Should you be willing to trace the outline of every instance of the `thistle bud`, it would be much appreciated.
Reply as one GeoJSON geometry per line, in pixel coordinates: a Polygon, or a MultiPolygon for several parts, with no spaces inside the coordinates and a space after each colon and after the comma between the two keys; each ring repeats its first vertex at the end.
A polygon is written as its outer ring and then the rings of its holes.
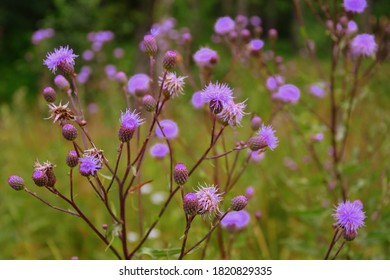
{"type": "Polygon", "coordinates": [[[175,67],[177,61],[177,55],[175,51],[171,50],[170,50],[166,52],[163,58],[163,65],[164,69],[168,71],[175,67]]]}
{"type": "Polygon", "coordinates": [[[121,142],[126,143],[124,142],[129,142],[133,136],[134,132],[135,132],[135,128],[129,127],[127,127],[123,125],[121,125],[118,133],[118,137],[121,142]]]}
{"type": "Polygon", "coordinates": [[[262,122],[261,118],[258,116],[254,116],[251,120],[250,127],[251,125],[252,130],[256,131],[259,130],[262,122]]]}
{"type": "Polygon", "coordinates": [[[77,166],[78,162],[78,156],[76,151],[75,150],[71,150],[71,152],[70,150],[66,157],[66,163],[69,167],[73,168],[73,167],[77,166]]]}
{"type": "Polygon", "coordinates": [[[56,177],[52,169],[48,169],[46,172],[46,175],[48,179],[48,181],[46,185],[48,187],[54,187],[54,186],[56,182],[56,177]]]}
{"type": "Polygon", "coordinates": [[[243,210],[246,206],[248,202],[248,200],[246,196],[242,195],[241,196],[237,196],[232,199],[231,202],[231,206],[234,211],[238,211],[243,210]]]}
{"type": "Polygon", "coordinates": [[[71,124],[65,124],[62,128],[62,133],[63,137],[67,140],[72,141],[76,139],[78,133],[76,127],[71,124]]]}
{"type": "Polygon", "coordinates": [[[48,178],[44,171],[40,170],[35,170],[33,173],[32,178],[35,184],[40,187],[46,186],[48,182],[48,178]]]}
{"type": "Polygon", "coordinates": [[[57,75],[54,80],[54,82],[58,88],[65,92],[66,92],[70,89],[70,85],[68,81],[65,77],[61,75],[57,75]]]}
{"type": "Polygon", "coordinates": [[[8,184],[15,190],[19,191],[24,189],[24,182],[23,178],[20,177],[15,175],[13,175],[8,178],[8,184]]]}
{"type": "Polygon", "coordinates": [[[176,163],[174,170],[173,175],[175,182],[179,185],[183,185],[187,182],[188,178],[188,171],[186,165],[182,163],[178,163],[177,165],[176,163]]]}
{"type": "Polygon", "coordinates": [[[51,103],[55,101],[56,99],[56,93],[54,89],[50,87],[46,87],[43,91],[42,93],[44,98],[47,101],[45,102],[51,103]]]}
{"type": "Polygon", "coordinates": [[[184,197],[183,202],[183,206],[184,212],[188,215],[196,215],[198,212],[199,208],[199,204],[197,196],[195,193],[187,193],[184,197]]]}
{"type": "Polygon", "coordinates": [[[156,108],[157,103],[155,99],[150,95],[145,95],[142,100],[143,105],[146,110],[146,111],[150,112],[154,112],[156,108]]]}
{"type": "Polygon", "coordinates": [[[143,41],[144,50],[147,55],[152,56],[152,57],[156,55],[158,48],[155,37],[152,35],[145,35],[143,41]]]}
{"type": "Polygon", "coordinates": [[[259,136],[254,136],[249,139],[247,143],[249,148],[253,151],[257,151],[261,149],[266,148],[268,146],[266,142],[263,137],[259,136]]]}

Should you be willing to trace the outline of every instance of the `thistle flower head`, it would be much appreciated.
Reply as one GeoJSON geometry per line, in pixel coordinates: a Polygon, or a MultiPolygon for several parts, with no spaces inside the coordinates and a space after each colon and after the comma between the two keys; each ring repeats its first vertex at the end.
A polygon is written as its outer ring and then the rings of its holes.
{"type": "Polygon", "coordinates": [[[364,224],[364,220],[366,217],[362,209],[362,204],[358,202],[357,203],[353,202],[351,203],[348,199],[347,201],[342,202],[336,207],[335,212],[332,216],[336,219],[336,224],[345,230],[345,236],[347,239],[356,236],[358,228],[362,227],[364,224]]]}
{"type": "Polygon", "coordinates": [[[325,96],[326,92],[325,87],[324,85],[320,83],[316,83],[309,86],[309,91],[312,95],[317,97],[322,98],[325,96]]]}
{"type": "Polygon", "coordinates": [[[207,67],[210,68],[215,64],[218,62],[219,58],[218,53],[215,51],[209,48],[204,47],[200,49],[193,55],[193,58],[198,67],[203,68],[207,67]]]}
{"type": "Polygon", "coordinates": [[[242,195],[238,196],[237,196],[232,199],[230,204],[232,208],[233,211],[239,211],[244,209],[248,202],[248,200],[246,196],[242,195]]]}
{"type": "Polygon", "coordinates": [[[43,170],[34,170],[33,175],[32,173],[32,178],[35,184],[36,185],[40,187],[46,186],[46,185],[48,182],[48,178],[46,174],[43,170]]]}
{"type": "Polygon", "coordinates": [[[248,49],[251,54],[256,56],[259,55],[261,50],[264,46],[264,42],[260,39],[254,39],[250,41],[248,45],[248,49]]]}
{"type": "Polygon", "coordinates": [[[176,65],[177,59],[177,54],[176,52],[172,50],[168,50],[165,54],[163,58],[163,68],[168,71],[172,69],[176,65]]]}
{"type": "Polygon", "coordinates": [[[190,192],[185,195],[183,199],[183,206],[184,212],[188,215],[194,215],[198,214],[199,204],[197,195],[194,193],[190,192]]]}
{"type": "Polygon", "coordinates": [[[51,87],[46,87],[42,92],[42,94],[44,98],[46,101],[46,102],[50,103],[54,102],[56,98],[56,94],[55,90],[51,87]]]}
{"type": "Polygon", "coordinates": [[[65,121],[72,121],[76,119],[75,115],[72,110],[68,108],[68,104],[70,103],[67,103],[63,105],[60,103],[58,106],[52,103],[50,103],[49,105],[48,103],[50,115],[48,118],[45,119],[53,119],[53,123],[59,122],[60,123],[64,122],[65,121]]]}
{"type": "Polygon", "coordinates": [[[58,49],[54,49],[54,52],[48,53],[45,60],[44,61],[44,65],[45,65],[55,74],[57,70],[59,70],[65,74],[70,75],[68,74],[73,74],[74,70],[74,63],[75,65],[74,59],[79,56],[75,54],[74,54],[72,49],[70,49],[68,45],[64,47],[62,46],[58,49]]]}
{"type": "Polygon", "coordinates": [[[174,179],[177,184],[182,186],[183,185],[187,182],[188,178],[188,171],[186,165],[182,163],[177,163],[179,164],[176,164],[174,169],[173,176],[174,179]]]}
{"type": "Polygon", "coordinates": [[[225,35],[234,30],[235,26],[235,21],[231,18],[227,16],[223,17],[222,17],[217,20],[214,26],[214,30],[217,34],[221,35],[225,35]]]}
{"type": "Polygon", "coordinates": [[[170,97],[175,97],[183,93],[184,83],[185,85],[184,79],[188,77],[186,76],[176,76],[176,73],[172,72],[168,72],[164,80],[163,81],[163,77],[158,78],[160,87],[163,82],[163,90],[168,93],[170,97]]]}
{"type": "Polygon", "coordinates": [[[197,92],[196,92],[192,95],[191,102],[194,108],[198,109],[199,108],[204,107],[202,106],[206,103],[203,100],[202,95],[200,91],[199,91],[197,92]]]}
{"type": "Polygon", "coordinates": [[[123,113],[122,111],[120,121],[122,126],[126,128],[132,129],[136,129],[137,128],[145,122],[144,119],[142,119],[139,117],[140,113],[139,111],[137,114],[135,109],[132,113],[129,108],[123,113]]]}
{"type": "Polygon", "coordinates": [[[373,56],[376,52],[378,47],[377,46],[374,35],[368,34],[360,34],[355,36],[352,40],[350,45],[352,53],[357,56],[373,56]]]}
{"type": "Polygon", "coordinates": [[[300,97],[300,92],[299,88],[294,85],[290,84],[287,84],[280,87],[279,87],[277,92],[272,95],[274,96],[271,96],[275,99],[278,99],[286,103],[290,103],[294,104],[297,103],[300,97]]]}
{"type": "Polygon", "coordinates": [[[150,35],[145,35],[143,40],[143,44],[144,50],[146,54],[153,57],[154,56],[157,54],[158,47],[157,44],[155,37],[156,36],[150,35]]]}
{"type": "Polygon", "coordinates": [[[362,13],[365,9],[367,5],[367,4],[366,0],[344,0],[343,5],[345,10],[349,12],[360,13],[362,13]]]}
{"type": "Polygon", "coordinates": [[[222,111],[223,107],[233,101],[233,91],[225,84],[221,84],[217,82],[214,84],[210,82],[208,86],[202,90],[201,94],[204,102],[209,104],[211,110],[216,114],[220,113],[222,111]]]}
{"type": "Polygon", "coordinates": [[[265,126],[267,125],[262,124],[262,126],[258,133],[257,133],[263,140],[270,149],[273,150],[278,146],[278,139],[275,135],[275,131],[272,127],[271,125],[265,126]]]}
{"type": "Polygon", "coordinates": [[[208,214],[210,215],[214,213],[220,214],[219,205],[222,199],[221,194],[222,193],[218,193],[218,191],[217,187],[213,185],[209,186],[206,184],[205,186],[199,185],[199,187],[197,191],[196,190],[196,195],[198,199],[199,206],[198,213],[202,215],[208,214]]]}
{"type": "Polygon", "coordinates": [[[62,75],[58,75],[54,78],[54,82],[56,86],[64,92],[67,92],[70,88],[70,84],[68,80],[62,75]]]}
{"type": "Polygon", "coordinates": [[[277,90],[280,86],[284,84],[284,78],[282,76],[278,75],[274,75],[267,78],[266,82],[266,86],[268,90],[272,92],[277,90]]]}
{"type": "Polygon", "coordinates": [[[80,164],[79,167],[80,174],[84,176],[90,176],[90,175],[94,176],[98,170],[102,168],[100,161],[95,157],[93,156],[85,156],[79,159],[80,164]]]}
{"type": "Polygon", "coordinates": [[[243,111],[246,107],[246,100],[240,103],[235,103],[232,101],[224,105],[222,110],[218,115],[218,117],[228,124],[233,127],[241,125],[241,121],[244,115],[248,114],[243,111]]]}
{"type": "Polygon", "coordinates": [[[221,226],[231,232],[232,232],[243,229],[244,228],[248,225],[250,220],[250,216],[248,212],[245,210],[240,210],[242,211],[237,211],[229,212],[221,221],[221,226]]]}
{"type": "Polygon", "coordinates": [[[69,151],[66,157],[66,163],[69,167],[73,168],[73,167],[77,166],[78,162],[78,156],[76,151],[74,150],[70,150],[72,151],[69,151]]]}

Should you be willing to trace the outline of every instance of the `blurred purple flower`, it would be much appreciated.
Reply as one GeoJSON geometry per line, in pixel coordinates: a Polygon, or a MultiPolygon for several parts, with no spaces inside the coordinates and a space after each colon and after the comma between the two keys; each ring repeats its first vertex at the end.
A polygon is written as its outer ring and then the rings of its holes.
{"type": "Polygon", "coordinates": [[[205,47],[200,49],[193,55],[193,58],[195,62],[198,66],[202,68],[207,67],[212,67],[219,59],[217,52],[211,49],[205,47]]]}
{"type": "Polygon", "coordinates": [[[296,104],[299,100],[300,96],[300,92],[299,88],[294,85],[291,84],[281,85],[276,93],[274,93],[272,97],[275,99],[281,100],[282,101],[288,103],[296,104]]]}
{"type": "Polygon", "coordinates": [[[248,198],[249,198],[253,197],[255,190],[252,186],[248,186],[250,187],[247,187],[245,192],[247,197],[248,198]]]}
{"type": "Polygon", "coordinates": [[[94,52],[91,50],[85,50],[82,55],[83,60],[87,61],[91,61],[94,57],[94,52]]]}
{"type": "Polygon", "coordinates": [[[72,49],[69,48],[69,46],[60,46],[60,48],[58,49],[54,49],[54,52],[48,53],[45,60],[44,61],[44,65],[45,65],[54,73],[56,72],[58,68],[66,67],[69,66],[73,67],[75,63],[74,60],[79,55],[74,54],[72,49]]]}
{"type": "Polygon", "coordinates": [[[163,139],[165,138],[163,134],[164,131],[164,133],[167,139],[173,139],[177,137],[178,133],[178,127],[177,125],[174,121],[166,119],[159,122],[163,130],[163,133],[158,125],[156,128],[156,136],[163,139]]]}
{"type": "Polygon", "coordinates": [[[160,159],[166,156],[169,152],[169,147],[165,144],[161,143],[157,143],[150,148],[150,153],[152,157],[158,158],[160,159]]]}
{"type": "Polygon", "coordinates": [[[358,31],[358,26],[356,22],[352,20],[350,20],[347,25],[347,33],[350,34],[358,31]]]}
{"type": "Polygon", "coordinates": [[[377,44],[376,44],[374,35],[368,34],[360,34],[356,36],[355,36],[351,42],[350,46],[353,54],[359,56],[370,56],[374,55],[377,50],[377,44]]]}
{"type": "Polygon", "coordinates": [[[289,169],[293,171],[296,171],[298,168],[298,166],[296,162],[290,158],[286,157],[287,158],[284,158],[283,162],[285,166],[289,169]]]}
{"type": "Polygon", "coordinates": [[[252,16],[250,19],[250,23],[254,26],[256,27],[261,25],[261,18],[258,16],[252,16]]]}
{"type": "Polygon", "coordinates": [[[249,150],[249,151],[251,154],[251,160],[256,163],[260,162],[263,158],[264,160],[265,154],[262,150],[254,151],[249,150]]]}
{"type": "Polygon", "coordinates": [[[244,228],[248,225],[250,220],[250,216],[248,212],[245,210],[240,210],[242,211],[237,211],[229,212],[221,221],[221,226],[226,229],[230,231],[235,231],[240,230],[244,228]]]}
{"type": "Polygon", "coordinates": [[[314,96],[321,98],[325,97],[326,91],[323,85],[319,83],[317,83],[309,86],[309,93],[310,93],[314,96]]]}
{"type": "Polygon", "coordinates": [[[192,102],[193,107],[197,109],[203,107],[203,106],[205,103],[203,100],[202,94],[199,90],[198,92],[195,92],[192,96],[191,102],[192,102]]]}
{"type": "Polygon", "coordinates": [[[144,74],[140,73],[142,74],[136,74],[131,77],[128,83],[128,89],[131,94],[144,94],[149,90],[150,86],[150,79],[148,75],[144,74]]]}
{"type": "Polygon", "coordinates": [[[224,35],[225,35],[232,31],[235,27],[235,23],[230,17],[226,16],[224,17],[222,17],[217,20],[214,26],[214,30],[217,34],[224,35]]]}
{"type": "Polygon", "coordinates": [[[110,79],[114,79],[117,71],[116,66],[111,64],[109,64],[105,66],[105,72],[108,78],[110,79]]]}
{"type": "Polygon", "coordinates": [[[92,72],[91,67],[87,66],[83,66],[80,70],[80,71],[76,77],[77,81],[81,84],[85,84],[88,80],[91,73],[92,72]]]}
{"type": "Polygon", "coordinates": [[[279,87],[280,86],[284,84],[284,78],[282,76],[278,75],[273,75],[275,76],[269,76],[266,81],[266,85],[267,89],[271,91],[271,92],[276,91],[279,87]]]}
{"type": "Polygon", "coordinates": [[[251,52],[258,52],[263,48],[264,44],[264,42],[262,40],[258,39],[253,39],[249,42],[248,47],[251,52]]]}
{"type": "Polygon", "coordinates": [[[41,29],[34,32],[31,39],[32,43],[35,45],[39,44],[42,41],[49,38],[53,37],[55,32],[53,28],[49,28],[45,29],[41,29]]]}
{"type": "Polygon", "coordinates": [[[113,52],[113,56],[118,59],[123,58],[124,54],[124,52],[123,48],[118,47],[114,49],[113,52]]]}
{"type": "Polygon", "coordinates": [[[323,140],[324,136],[325,135],[321,132],[319,133],[315,133],[317,134],[312,135],[311,139],[314,141],[317,141],[318,142],[323,140]]]}
{"type": "Polygon", "coordinates": [[[345,10],[349,12],[362,13],[365,9],[367,5],[367,4],[366,0],[344,0],[343,7],[344,5],[345,10]]]}

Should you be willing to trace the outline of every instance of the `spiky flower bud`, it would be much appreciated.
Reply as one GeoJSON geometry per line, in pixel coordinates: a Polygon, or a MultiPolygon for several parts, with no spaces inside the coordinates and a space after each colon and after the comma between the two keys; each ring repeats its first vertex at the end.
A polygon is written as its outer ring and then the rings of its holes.
{"type": "Polygon", "coordinates": [[[119,129],[118,136],[119,140],[122,142],[129,142],[133,136],[134,132],[135,132],[135,128],[131,127],[127,127],[123,125],[121,125],[119,129]]]}
{"type": "Polygon", "coordinates": [[[175,182],[179,185],[183,185],[187,182],[188,178],[188,171],[186,165],[182,163],[178,163],[177,165],[176,163],[174,170],[173,175],[175,182]]]}
{"type": "Polygon", "coordinates": [[[65,124],[62,128],[62,133],[63,137],[67,140],[72,141],[76,139],[78,133],[76,127],[74,125],[70,124],[65,124]]]}
{"type": "Polygon", "coordinates": [[[40,187],[46,186],[48,182],[48,178],[45,172],[41,170],[35,170],[33,173],[32,178],[35,184],[40,187]]]}
{"type": "Polygon", "coordinates": [[[46,87],[43,91],[42,93],[44,98],[47,101],[45,102],[51,103],[55,101],[56,99],[56,93],[54,89],[50,87],[46,87]]]}
{"type": "Polygon", "coordinates": [[[199,208],[199,204],[197,195],[194,193],[187,193],[184,197],[183,202],[183,206],[184,212],[188,215],[196,215],[198,212],[199,208]]]}
{"type": "Polygon", "coordinates": [[[355,239],[357,235],[357,231],[352,231],[344,230],[344,232],[343,236],[346,241],[351,241],[355,239]]]}
{"type": "Polygon", "coordinates": [[[262,122],[262,119],[258,116],[253,116],[253,119],[252,117],[250,125],[252,129],[252,130],[256,131],[259,130],[262,122]]]}
{"type": "Polygon", "coordinates": [[[223,108],[223,104],[220,100],[214,99],[209,102],[209,107],[212,112],[213,113],[217,115],[218,114],[222,112],[223,108]]]}
{"type": "Polygon", "coordinates": [[[177,56],[176,52],[172,50],[168,50],[165,54],[163,58],[163,65],[164,69],[169,71],[170,70],[174,68],[176,64],[177,60],[177,56]]]}
{"type": "Polygon", "coordinates": [[[145,35],[143,41],[144,50],[147,55],[151,56],[155,56],[157,52],[158,48],[155,37],[152,35],[145,35]]]}
{"type": "Polygon", "coordinates": [[[246,196],[242,195],[234,197],[231,201],[231,204],[232,210],[237,211],[243,210],[246,206],[248,202],[248,200],[246,196]]]}
{"type": "Polygon", "coordinates": [[[48,179],[48,181],[46,185],[48,187],[54,187],[54,186],[56,182],[56,177],[53,171],[53,169],[47,169],[46,171],[46,175],[48,179]]]}
{"type": "Polygon", "coordinates": [[[157,103],[153,96],[149,95],[145,95],[142,100],[143,105],[146,110],[146,111],[150,112],[154,112],[156,108],[157,103]]]}
{"type": "Polygon", "coordinates": [[[267,144],[264,138],[260,136],[254,136],[250,138],[247,143],[249,148],[253,151],[257,151],[259,150],[267,147],[267,144]]]}
{"type": "Polygon", "coordinates": [[[76,151],[75,150],[71,150],[71,152],[70,150],[66,157],[66,163],[69,167],[73,168],[73,167],[77,166],[78,162],[78,156],[76,151]]]}
{"type": "Polygon", "coordinates": [[[8,184],[15,190],[19,191],[24,189],[24,182],[23,178],[20,177],[15,175],[11,175],[8,179],[8,184]]]}

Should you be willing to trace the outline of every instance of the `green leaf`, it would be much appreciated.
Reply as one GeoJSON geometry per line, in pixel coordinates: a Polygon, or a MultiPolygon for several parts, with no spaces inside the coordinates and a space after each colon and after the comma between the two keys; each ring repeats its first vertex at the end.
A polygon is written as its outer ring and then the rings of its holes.
{"type": "Polygon", "coordinates": [[[149,256],[154,259],[162,258],[166,258],[175,257],[180,254],[181,250],[180,248],[176,248],[160,249],[147,248],[143,247],[138,253],[138,255],[145,255],[149,256]]]}

